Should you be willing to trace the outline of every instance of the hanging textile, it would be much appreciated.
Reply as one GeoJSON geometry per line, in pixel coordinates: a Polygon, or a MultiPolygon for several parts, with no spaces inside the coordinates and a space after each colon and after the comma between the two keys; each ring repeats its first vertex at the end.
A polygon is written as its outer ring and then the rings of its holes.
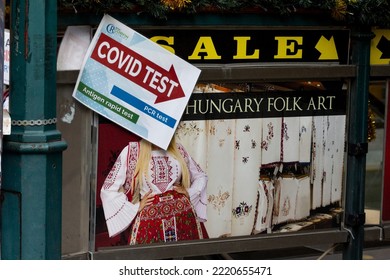
{"type": "Polygon", "coordinates": [[[333,156],[333,163],[334,161],[332,176],[331,199],[331,203],[334,203],[340,201],[342,197],[343,181],[344,161],[345,155],[344,151],[345,141],[345,135],[346,117],[344,114],[339,116],[332,116],[331,119],[334,126],[334,131],[336,131],[334,139],[333,156]]]}
{"type": "Polygon", "coordinates": [[[176,136],[177,142],[180,142],[186,149],[191,156],[200,166],[202,170],[206,170],[207,164],[207,159],[206,155],[207,153],[207,122],[202,120],[203,121],[181,121],[178,126],[176,132],[176,136]]]}
{"type": "Polygon", "coordinates": [[[317,116],[313,118],[312,144],[312,166],[311,171],[312,193],[312,210],[321,206],[322,198],[322,186],[324,163],[324,148],[325,150],[324,141],[324,116],[317,116]]]}
{"type": "Polygon", "coordinates": [[[281,188],[281,184],[279,179],[273,181],[274,185],[274,202],[272,214],[272,225],[276,225],[278,222],[280,200],[281,188]]]}
{"type": "Polygon", "coordinates": [[[278,212],[275,218],[277,224],[278,224],[293,220],[295,219],[295,215],[296,205],[297,200],[298,186],[296,182],[294,177],[281,177],[278,179],[280,186],[278,206],[278,212]]]}
{"type": "Polygon", "coordinates": [[[311,117],[300,117],[299,119],[300,123],[299,134],[299,162],[304,163],[310,163],[311,159],[311,153],[312,129],[312,125],[313,117],[309,116],[311,117]]]}
{"type": "Polygon", "coordinates": [[[300,145],[299,144],[300,120],[300,118],[296,117],[290,117],[286,118],[283,118],[282,122],[281,149],[281,162],[287,163],[298,162],[300,153],[299,150],[300,145]]]}
{"type": "Polygon", "coordinates": [[[254,224],[255,218],[258,184],[261,162],[261,147],[262,119],[237,119],[236,121],[234,150],[235,154],[234,159],[234,178],[232,204],[233,205],[232,212],[232,236],[247,235],[251,234],[254,224]]]}
{"type": "Polygon", "coordinates": [[[262,165],[268,165],[280,162],[281,158],[280,159],[281,153],[281,144],[282,118],[268,118],[263,120],[262,133],[262,140],[261,144],[262,152],[262,165]]]}
{"type": "Polygon", "coordinates": [[[273,181],[264,181],[265,185],[265,191],[267,199],[267,205],[268,205],[266,217],[265,224],[267,231],[267,232],[271,232],[272,224],[272,213],[274,206],[274,195],[275,191],[273,181]]]}
{"type": "Polygon", "coordinates": [[[256,219],[255,224],[254,233],[258,233],[262,232],[267,229],[266,228],[266,224],[265,224],[268,205],[267,196],[266,197],[265,187],[266,189],[265,183],[261,180],[259,181],[258,190],[258,198],[256,212],[256,219]]]}
{"type": "Polygon", "coordinates": [[[297,195],[297,199],[295,215],[295,220],[300,220],[310,216],[311,204],[311,197],[310,180],[309,176],[305,176],[301,177],[295,178],[296,183],[298,187],[297,195]]]}
{"type": "Polygon", "coordinates": [[[209,126],[207,161],[207,173],[209,176],[207,191],[208,197],[208,206],[207,210],[208,220],[205,225],[210,238],[216,237],[227,236],[231,236],[232,212],[232,199],[233,183],[234,161],[234,148],[235,120],[208,120],[209,126]]]}
{"type": "Polygon", "coordinates": [[[324,119],[325,123],[324,124],[324,160],[323,168],[322,203],[321,205],[325,207],[331,203],[331,188],[332,184],[333,162],[334,164],[333,155],[334,139],[336,131],[334,129],[334,125],[331,121],[330,116],[325,116],[324,119]]]}
{"type": "Polygon", "coordinates": [[[258,187],[258,197],[257,212],[254,233],[259,233],[267,230],[267,232],[271,230],[272,222],[272,214],[274,203],[274,195],[273,197],[274,189],[273,182],[270,180],[260,180],[258,187]]]}

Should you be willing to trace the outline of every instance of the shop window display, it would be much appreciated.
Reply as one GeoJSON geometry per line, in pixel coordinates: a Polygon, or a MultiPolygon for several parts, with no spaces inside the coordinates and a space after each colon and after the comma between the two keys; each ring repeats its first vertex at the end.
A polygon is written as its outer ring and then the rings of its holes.
{"type": "MultiPolygon", "coordinates": [[[[208,238],[217,238],[302,230],[327,227],[334,227],[339,225],[343,193],[346,91],[343,81],[293,81],[295,82],[223,84],[219,83],[197,84],[175,134],[175,138],[208,176],[207,193],[207,220],[204,225],[208,238]]],[[[97,191],[97,214],[96,247],[127,244],[122,235],[113,239],[108,238],[101,202],[99,199],[101,187],[120,151],[130,141],[139,140],[139,138],[100,117],[99,134],[99,149],[97,191]],[[107,134],[116,139],[114,143],[107,141],[107,134]]]]}

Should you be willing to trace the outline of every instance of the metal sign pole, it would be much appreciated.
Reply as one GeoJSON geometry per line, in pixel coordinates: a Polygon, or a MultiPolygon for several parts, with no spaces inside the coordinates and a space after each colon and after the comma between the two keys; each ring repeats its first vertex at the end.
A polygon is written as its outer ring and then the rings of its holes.
{"type": "Polygon", "coordinates": [[[66,147],[66,143],[62,141],[60,132],[56,128],[56,65],[57,35],[57,1],[11,1],[11,8],[10,25],[11,35],[10,112],[12,116],[12,133],[4,140],[3,151],[3,197],[1,218],[3,230],[2,235],[2,259],[61,259],[62,169],[62,152],[66,147]]]}
{"type": "Polygon", "coordinates": [[[370,42],[373,37],[370,27],[363,29],[359,29],[353,30],[352,37],[352,64],[356,65],[357,69],[357,76],[351,83],[351,91],[349,99],[348,131],[347,156],[346,184],[345,201],[345,227],[350,231],[351,235],[350,241],[345,246],[343,253],[343,259],[362,259],[364,240],[364,233],[365,215],[364,211],[365,181],[366,156],[368,145],[367,117],[368,115],[368,91],[370,71],[370,42]]]}

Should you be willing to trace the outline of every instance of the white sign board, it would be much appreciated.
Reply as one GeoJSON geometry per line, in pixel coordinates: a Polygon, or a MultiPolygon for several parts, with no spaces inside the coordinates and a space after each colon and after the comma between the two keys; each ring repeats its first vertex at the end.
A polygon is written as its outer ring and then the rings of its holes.
{"type": "Polygon", "coordinates": [[[105,14],[93,38],[86,55],[73,93],[73,97],[91,109],[141,137],[164,149],[168,147],[195,85],[200,74],[200,70],[110,16],[105,14]]]}

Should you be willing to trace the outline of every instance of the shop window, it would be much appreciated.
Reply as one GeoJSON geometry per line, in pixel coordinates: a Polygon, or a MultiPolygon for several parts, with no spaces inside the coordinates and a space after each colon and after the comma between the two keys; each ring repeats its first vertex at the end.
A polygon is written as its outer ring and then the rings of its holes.
{"type": "MultiPolygon", "coordinates": [[[[208,238],[214,238],[269,234],[277,232],[291,232],[313,229],[339,227],[341,218],[343,194],[344,176],[347,89],[345,81],[290,81],[266,83],[201,83],[197,84],[175,133],[176,140],[181,143],[193,159],[208,176],[207,194],[206,199],[208,220],[202,225],[207,232],[208,238]]],[[[101,247],[128,244],[128,238],[125,233],[113,238],[108,238],[104,214],[100,199],[100,190],[116,159],[122,149],[130,141],[138,141],[138,137],[100,116],[99,133],[99,149],[96,203],[96,247],[101,247]]]]}

